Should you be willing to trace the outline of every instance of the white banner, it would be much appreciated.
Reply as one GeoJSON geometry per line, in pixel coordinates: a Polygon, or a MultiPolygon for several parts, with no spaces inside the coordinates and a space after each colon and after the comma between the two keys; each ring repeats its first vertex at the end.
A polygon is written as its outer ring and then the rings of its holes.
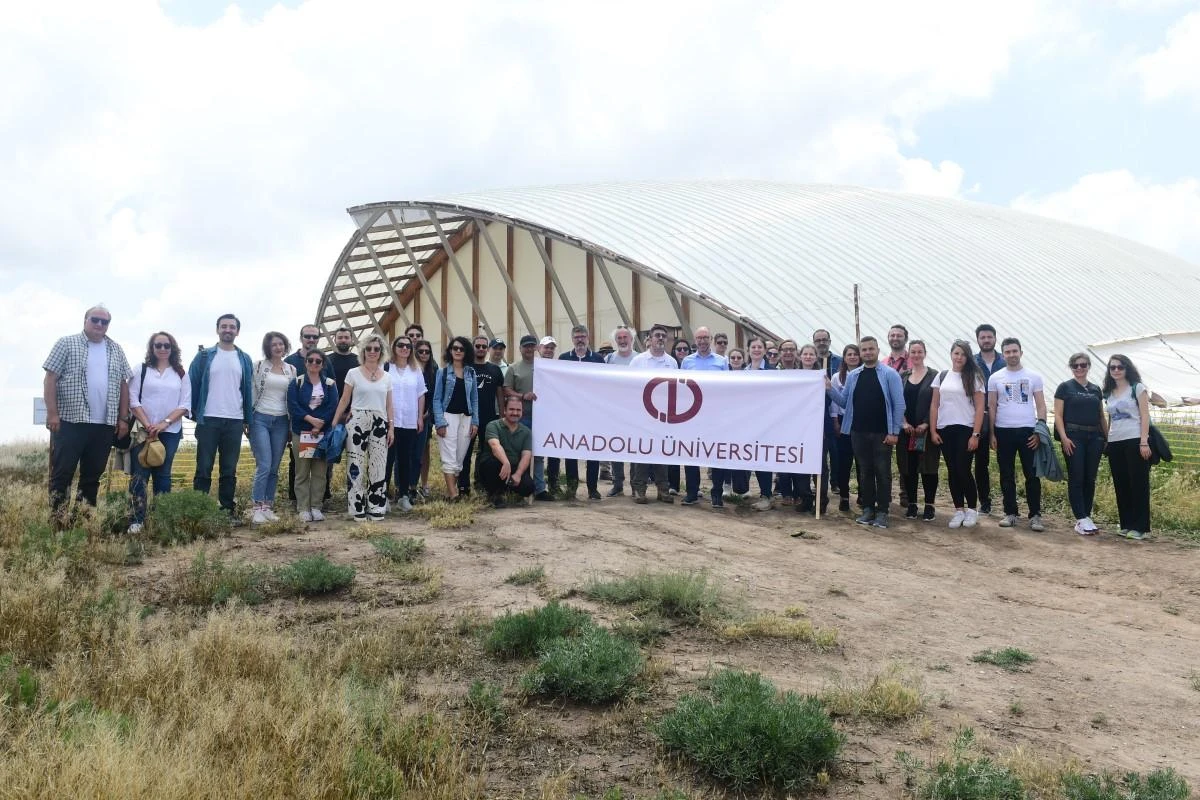
{"type": "Polygon", "coordinates": [[[819,370],[743,371],[639,371],[623,366],[545,359],[538,359],[534,370],[533,453],[540,456],[718,467],[729,469],[814,474],[819,472],[824,424],[824,372],[819,370]]]}

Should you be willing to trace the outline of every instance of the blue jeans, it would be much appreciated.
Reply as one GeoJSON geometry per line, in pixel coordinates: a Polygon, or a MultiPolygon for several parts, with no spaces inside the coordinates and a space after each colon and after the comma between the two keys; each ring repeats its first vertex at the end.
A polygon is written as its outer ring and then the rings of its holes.
{"type": "Polygon", "coordinates": [[[1089,431],[1071,430],[1068,424],[1067,434],[1074,446],[1072,454],[1066,457],[1066,466],[1068,474],[1068,494],[1073,513],[1077,520],[1090,516],[1093,510],[1096,479],[1099,465],[1105,445],[1105,439],[1101,430],[1089,431]]]}
{"type": "MultiPolygon", "coordinates": [[[[684,466],[684,471],[686,490],[686,500],[697,500],[700,486],[700,466],[684,466]]],[[[715,503],[723,502],[723,485],[730,472],[723,468],[713,467],[712,472],[712,485],[710,489],[710,499],[715,503]]]]}
{"type": "Polygon", "coordinates": [[[169,493],[172,487],[171,471],[174,458],[182,436],[182,432],[161,432],[157,438],[163,445],[166,452],[163,464],[156,468],[141,467],[138,456],[145,444],[132,447],[130,454],[133,465],[133,475],[129,485],[129,489],[133,503],[132,522],[139,524],[144,523],[146,514],[146,485],[152,478],[155,497],[169,493]]]}
{"type": "Polygon", "coordinates": [[[273,504],[277,489],[279,467],[284,449],[290,436],[289,422],[287,414],[276,416],[254,412],[249,429],[250,447],[256,463],[252,492],[252,502],[273,504]]]}
{"type": "Polygon", "coordinates": [[[235,511],[236,470],[240,455],[243,424],[241,419],[214,417],[206,417],[196,426],[195,433],[197,442],[196,465],[192,488],[206,494],[210,492],[214,462],[219,459],[219,480],[218,497],[221,507],[231,513],[235,511]]]}
{"type": "Polygon", "coordinates": [[[397,487],[397,493],[402,491],[410,493],[417,488],[420,478],[422,460],[428,457],[428,444],[432,427],[432,415],[426,415],[422,431],[416,435],[411,451],[411,457],[408,474],[410,487],[397,487]]]}

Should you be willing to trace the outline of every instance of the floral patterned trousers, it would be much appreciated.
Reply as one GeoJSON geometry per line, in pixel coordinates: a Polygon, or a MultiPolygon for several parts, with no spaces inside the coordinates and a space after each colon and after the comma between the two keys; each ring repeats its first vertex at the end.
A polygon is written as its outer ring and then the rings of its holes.
{"type": "Polygon", "coordinates": [[[358,519],[367,516],[381,517],[384,513],[386,499],[387,465],[387,442],[388,424],[385,416],[381,412],[360,409],[352,411],[348,425],[345,449],[348,455],[347,477],[348,481],[347,496],[349,513],[358,519]]]}

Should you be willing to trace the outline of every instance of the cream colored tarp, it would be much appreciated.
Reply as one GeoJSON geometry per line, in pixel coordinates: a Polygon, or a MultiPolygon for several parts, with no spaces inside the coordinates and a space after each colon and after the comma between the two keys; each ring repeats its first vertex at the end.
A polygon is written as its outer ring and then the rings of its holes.
{"type": "Polygon", "coordinates": [[[1103,367],[1108,357],[1115,353],[1124,354],[1132,360],[1148,387],[1169,405],[1200,405],[1200,331],[1183,333],[1157,334],[1136,339],[1101,343],[1088,346],[1098,367],[1092,374],[1102,376],[1103,367]]]}

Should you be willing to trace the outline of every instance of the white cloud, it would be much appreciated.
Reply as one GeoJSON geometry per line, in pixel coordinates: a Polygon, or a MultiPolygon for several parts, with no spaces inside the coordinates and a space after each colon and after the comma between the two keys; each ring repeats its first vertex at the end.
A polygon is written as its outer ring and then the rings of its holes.
{"type": "Polygon", "coordinates": [[[1012,202],[1014,208],[1096,228],[1172,252],[1200,265],[1200,180],[1190,178],[1167,184],[1157,184],[1139,180],[1126,169],[1084,175],[1068,189],[1043,195],[1022,195],[1012,202]]]}
{"type": "Polygon", "coordinates": [[[1193,94],[1200,101],[1200,11],[1195,11],[1183,17],[1167,31],[1165,43],[1154,52],[1140,56],[1134,61],[1134,70],[1141,79],[1144,96],[1150,101],[1158,102],[1179,94],[1193,94]]]}
{"type": "MultiPolygon", "coordinates": [[[[31,320],[18,357],[10,361],[4,405],[39,392],[40,362],[55,337],[75,330],[83,307],[102,295],[114,309],[114,335],[136,358],[151,331],[164,328],[191,343],[208,340],[216,314],[229,310],[242,314],[249,349],[268,327],[293,334],[312,315],[329,270],[352,227],[341,209],[354,204],[492,187],[576,181],[730,176],[856,183],[935,194],[960,194],[966,174],[956,162],[914,156],[919,122],[929,113],[961,101],[983,99],[1006,72],[1015,49],[1062,32],[1062,24],[1033,0],[986,5],[937,0],[910,3],[752,4],[725,2],[506,3],[472,2],[435,5],[366,0],[315,0],[248,19],[233,6],[211,26],[178,25],[152,0],[16,4],[0,19],[0,124],[0,265],[13,301],[47,286],[59,292],[37,302],[59,304],[31,320]]],[[[0,440],[26,434],[2,420],[26,418],[16,410],[0,414],[0,440]]]]}

